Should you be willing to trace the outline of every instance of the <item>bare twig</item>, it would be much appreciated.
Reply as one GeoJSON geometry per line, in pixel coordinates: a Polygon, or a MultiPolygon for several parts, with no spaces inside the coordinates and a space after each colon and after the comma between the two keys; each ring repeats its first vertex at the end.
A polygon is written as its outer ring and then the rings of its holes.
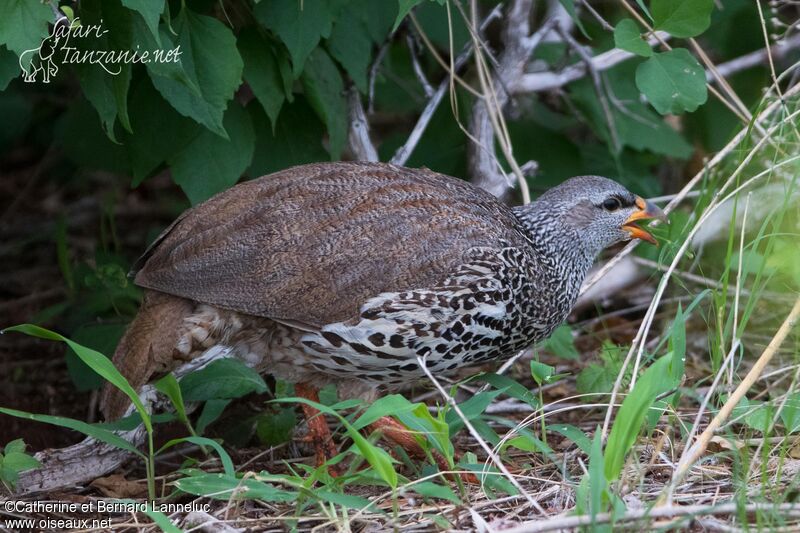
{"type": "MultiPolygon", "coordinates": [[[[499,136],[498,143],[514,173],[525,203],[531,201],[524,175],[514,159],[502,112],[510,96],[507,88],[512,87],[523,74],[525,65],[534,49],[554,25],[554,21],[546,22],[538,33],[539,39],[531,38],[529,21],[533,0],[516,0],[510,4],[505,20],[502,36],[504,48],[498,59],[498,64],[493,76],[489,76],[489,71],[480,53],[476,51],[476,63],[484,99],[474,103],[469,129],[471,140],[468,149],[468,164],[473,183],[500,198],[506,196],[511,184],[498,163],[495,153],[495,136],[499,136]]],[[[475,27],[472,37],[475,49],[479,49],[479,34],[475,27]]],[[[473,1],[473,28],[476,7],[473,1]]]]}
{"type": "MultiPolygon", "coordinates": [[[[721,64],[716,67],[721,76],[726,77],[731,75],[737,72],[761,65],[768,59],[770,53],[775,60],[781,59],[787,55],[787,53],[800,47],[800,34],[797,34],[785,40],[775,44],[768,48],[761,49],[741,56],[721,64]]],[[[707,71],[707,80],[710,82],[714,79],[712,74],[707,71]]]]}
{"type": "MultiPolygon", "coordinates": [[[[419,142],[450,84],[450,78],[446,77],[440,83],[429,100],[417,121],[412,131],[403,146],[398,149],[390,161],[390,163],[397,165],[403,165],[406,163],[419,142]]],[[[469,59],[473,51],[472,46],[466,45],[453,62],[453,68],[456,72],[463,68],[469,59]]],[[[495,9],[486,17],[481,25],[482,30],[493,20],[497,17],[499,10],[495,9]]]]}
{"type": "Polygon", "coordinates": [[[419,62],[419,52],[417,44],[413,36],[409,33],[407,36],[407,42],[412,61],[412,66],[415,74],[422,87],[426,97],[431,98],[434,93],[434,89],[428,80],[419,62]]]}
{"type": "MultiPolygon", "coordinates": [[[[524,74],[513,84],[509,86],[512,93],[527,93],[545,91],[560,88],[567,84],[582,78],[587,74],[587,65],[582,62],[566,68],[559,72],[548,71],[524,74]]],[[[636,57],[635,54],[618,49],[611,50],[594,56],[591,61],[592,65],[597,72],[605,71],[629,59],[636,57]]],[[[652,46],[657,43],[657,39],[667,40],[670,36],[664,32],[655,32],[656,36],[649,38],[648,43],[652,46]]]]}
{"type": "Polygon", "coordinates": [[[558,30],[565,42],[580,56],[588,71],[608,126],[609,134],[613,151],[618,152],[620,148],[619,138],[615,122],[608,99],[606,95],[600,75],[598,71],[594,66],[592,58],[586,50],[567,32],[565,32],[559,28],[558,30]]]}
{"type": "Polygon", "coordinates": [[[350,125],[349,128],[348,140],[351,151],[357,160],[374,162],[378,161],[378,157],[376,149],[369,136],[369,125],[366,118],[360,95],[355,86],[351,86],[348,92],[349,118],[350,125]]]}
{"type": "Polygon", "coordinates": [[[379,49],[373,62],[369,69],[368,92],[368,113],[371,115],[374,111],[374,95],[375,83],[383,60],[390,44],[390,40],[387,39],[379,49]]]}

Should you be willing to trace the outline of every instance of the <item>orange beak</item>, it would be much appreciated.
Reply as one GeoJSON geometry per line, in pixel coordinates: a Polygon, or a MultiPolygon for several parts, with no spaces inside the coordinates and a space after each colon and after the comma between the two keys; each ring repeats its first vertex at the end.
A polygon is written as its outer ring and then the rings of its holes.
{"type": "Polygon", "coordinates": [[[641,239],[651,243],[657,246],[659,244],[652,235],[635,224],[637,221],[657,219],[663,222],[668,222],[667,218],[661,209],[654,204],[645,200],[636,195],[635,203],[639,210],[633,213],[623,224],[622,228],[630,234],[632,239],[641,239]]]}

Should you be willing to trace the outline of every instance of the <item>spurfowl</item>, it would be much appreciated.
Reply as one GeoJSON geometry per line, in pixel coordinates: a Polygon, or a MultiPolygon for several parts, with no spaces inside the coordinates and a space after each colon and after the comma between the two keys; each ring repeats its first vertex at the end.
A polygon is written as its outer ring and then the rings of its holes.
{"type": "MultiPolygon", "coordinates": [[[[548,191],[532,204],[510,209],[489,194],[461,180],[429,171],[374,163],[324,163],[295,167],[238,185],[185,212],[159,236],[134,267],[136,284],[146,289],[143,305],[117,348],[113,361],[135,388],[216,345],[230,346],[238,357],[262,371],[296,384],[296,393],[312,400],[323,385],[337,383],[340,395],[367,397],[407,385],[423,377],[418,355],[433,374],[446,374],[463,366],[501,360],[546,337],[567,317],[593,259],[607,246],[633,238],[656,241],[634,222],[664,216],[659,209],[609,179],[595,176],[575,177],[548,191]]],[[[305,408],[320,463],[335,452],[325,421],[311,407],[305,408]]],[[[123,415],[129,402],[117,390],[106,387],[104,403],[106,419],[123,415]]],[[[386,436],[414,450],[415,443],[395,421],[380,422],[386,436]]]]}

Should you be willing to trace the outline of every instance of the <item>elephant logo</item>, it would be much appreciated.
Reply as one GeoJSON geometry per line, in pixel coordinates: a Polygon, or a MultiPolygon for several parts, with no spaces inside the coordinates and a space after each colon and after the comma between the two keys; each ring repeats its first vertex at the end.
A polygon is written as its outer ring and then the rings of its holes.
{"type": "Polygon", "coordinates": [[[22,53],[19,58],[19,66],[22,71],[24,81],[28,83],[35,82],[38,75],[41,71],[43,83],[49,83],[51,76],[55,76],[58,71],[58,67],[55,62],[54,58],[59,39],[55,34],[55,28],[53,33],[43,40],[39,47],[27,50],[22,53]]]}

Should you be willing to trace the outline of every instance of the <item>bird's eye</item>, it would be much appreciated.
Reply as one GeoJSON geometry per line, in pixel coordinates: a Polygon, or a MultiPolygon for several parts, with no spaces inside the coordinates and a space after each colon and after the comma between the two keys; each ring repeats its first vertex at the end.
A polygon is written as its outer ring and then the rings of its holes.
{"type": "Polygon", "coordinates": [[[602,205],[605,210],[610,211],[615,211],[621,207],[621,203],[619,199],[615,197],[610,197],[603,201],[602,205]]]}

